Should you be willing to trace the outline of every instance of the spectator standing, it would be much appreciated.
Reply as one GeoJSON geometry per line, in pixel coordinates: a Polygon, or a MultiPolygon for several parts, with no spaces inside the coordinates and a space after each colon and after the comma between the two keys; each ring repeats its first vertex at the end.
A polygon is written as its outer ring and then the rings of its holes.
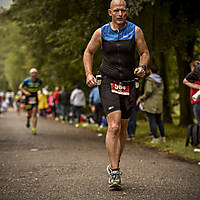
{"type": "MultiPolygon", "coordinates": [[[[195,102],[192,98],[193,95],[200,90],[200,61],[196,60],[190,64],[191,72],[187,75],[183,81],[184,84],[191,88],[190,91],[191,104],[193,105],[193,111],[196,118],[198,122],[199,125],[200,123],[200,99],[197,99],[195,102]]],[[[198,144],[194,150],[196,152],[200,152],[200,144],[198,144]]]]}
{"type": "Polygon", "coordinates": [[[43,92],[43,90],[40,91],[42,92],[38,92],[38,107],[40,115],[40,116],[45,117],[46,117],[46,110],[48,107],[48,101],[47,97],[43,92]]]}
{"type": "Polygon", "coordinates": [[[53,92],[49,92],[48,103],[48,108],[49,106],[48,112],[50,115],[49,114],[50,118],[54,118],[55,114],[55,108],[54,97],[53,92]]]}
{"type": "Polygon", "coordinates": [[[154,137],[151,142],[152,143],[157,143],[160,141],[165,142],[166,140],[164,130],[164,126],[161,118],[161,114],[163,110],[163,95],[164,87],[162,79],[157,73],[158,69],[158,67],[154,64],[155,65],[150,65],[149,71],[150,75],[146,78],[146,80],[144,88],[144,94],[138,98],[137,103],[142,103],[148,118],[151,131],[152,132],[154,137]],[[161,136],[159,141],[157,131],[157,125],[159,128],[161,136]]]}
{"type": "Polygon", "coordinates": [[[21,96],[21,91],[18,91],[15,96],[14,99],[14,106],[18,115],[20,114],[20,110],[21,98],[22,94],[21,96]]]}
{"type": "Polygon", "coordinates": [[[70,98],[70,102],[72,106],[72,123],[74,123],[74,119],[76,115],[76,113],[78,113],[77,117],[78,121],[79,124],[80,122],[80,120],[83,107],[86,105],[85,95],[83,91],[81,90],[79,86],[76,86],[74,90],[72,92],[70,98]]]}
{"type": "Polygon", "coordinates": [[[3,98],[3,97],[0,92],[0,115],[1,113],[1,106],[3,98]]]}
{"type": "Polygon", "coordinates": [[[4,113],[8,111],[9,103],[9,99],[3,96],[1,105],[1,109],[2,113],[4,113]]]}
{"type": "MultiPolygon", "coordinates": [[[[139,105],[137,103],[136,108],[135,106],[132,110],[132,113],[129,120],[128,125],[127,131],[128,133],[127,141],[130,141],[135,139],[135,135],[137,124],[136,122],[137,118],[137,114],[139,109],[139,105]]],[[[146,72],[146,74],[142,81],[142,85],[140,91],[138,88],[136,91],[136,96],[138,97],[143,94],[144,94],[144,88],[146,80],[146,79],[149,75],[149,71],[147,67],[146,72]]],[[[148,136],[153,136],[152,132],[151,134],[150,132],[148,136]]]]}
{"type": "MultiPolygon", "coordinates": [[[[137,119],[137,113],[139,109],[139,107],[137,104],[134,108],[133,106],[132,112],[129,119],[128,124],[127,130],[128,134],[127,141],[129,141],[134,140],[135,136],[136,129],[137,125],[136,121],[137,119]]],[[[141,91],[139,89],[139,85],[138,86],[136,90],[136,97],[138,98],[141,93],[141,91]]],[[[137,83],[136,81],[135,84],[139,84],[139,82],[139,78],[137,83]]],[[[147,69],[146,72],[147,74],[147,69]]]]}
{"type": "Polygon", "coordinates": [[[100,127],[101,123],[101,122],[103,114],[103,108],[101,102],[100,96],[99,93],[99,89],[97,85],[96,87],[94,87],[91,91],[89,95],[89,104],[90,108],[94,105],[95,108],[93,114],[94,112],[94,119],[95,123],[97,123],[100,127]]]}
{"type": "MultiPolygon", "coordinates": [[[[192,98],[192,96],[198,92],[199,90],[199,89],[191,88],[190,89],[190,97],[191,103],[193,107],[194,116],[195,116],[198,122],[199,125],[200,123],[200,98],[195,101],[192,98]]],[[[200,63],[200,61],[196,60],[192,62],[191,61],[190,68],[192,72],[196,66],[197,67],[200,63]]],[[[197,80],[193,82],[198,85],[199,85],[199,88],[200,88],[200,80],[197,80]]]]}
{"type": "Polygon", "coordinates": [[[129,120],[128,125],[128,129],[127,127],[128,134],[127,141],[129,141],[134,140],[135,136],[136,129],[137,125],[136,122],[137,118],[138,106],[137,106],[132,109],[132,113],[129,120]]]}
{"type": "Polygon", "coordinates": [[[54,97],[55,109],[55,120],[58,121],[60,116],[60,112],[59,99],[59,88],[58,85],[55,89],[54,93],[54,97]]]}
{"type": "Polygon", "coordinates": [[[62,116],[63,122],[65,122],[65,118],[67,115],[67,119],[69,122],[69,100],[68,102],[69,97],[67,96],[69,96],[67,92],[66,91],[64,86],[62,86],[62,90],[59,94],[60,109],[61,109],[62,116]]]}

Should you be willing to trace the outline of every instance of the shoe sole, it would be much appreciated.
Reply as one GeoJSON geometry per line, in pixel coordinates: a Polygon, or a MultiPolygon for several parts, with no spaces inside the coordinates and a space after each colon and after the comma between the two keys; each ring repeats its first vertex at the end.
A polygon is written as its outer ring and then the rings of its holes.
{"type": "Polygon", "coordinates": [[[110,191],[119,191],[123,188],[120,187],[122,186],[116,183],[115,182],[114,184],[110,185],[110,189],[109,187],[110,191]]]}

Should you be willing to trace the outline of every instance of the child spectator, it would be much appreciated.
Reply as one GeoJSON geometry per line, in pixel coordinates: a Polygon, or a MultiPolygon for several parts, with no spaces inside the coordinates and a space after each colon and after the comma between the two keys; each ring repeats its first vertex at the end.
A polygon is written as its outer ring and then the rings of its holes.
{"type": "Polygon", "coordinates": [[[138,98],[137,103],[138,103],[142,102],[143,106],[148,118],[151,131],[152,132],[154,137],[151,142],[152,143],[160,143],[158,142],[160,141],[165,142],[166,140],[164,132],[164,126],[161,118],[161,114],[163,110],[163,93],[164,87],[163,82],[161,77],[157,74],[158,68],[156,65],[151,65],[149,68],[149,72],[150,74],[146,79],[144,90],[144,94],[138,98]],[[161,136],[159,141],[158,135],[157,132],[157,125],[159,128],[161,136]]]}

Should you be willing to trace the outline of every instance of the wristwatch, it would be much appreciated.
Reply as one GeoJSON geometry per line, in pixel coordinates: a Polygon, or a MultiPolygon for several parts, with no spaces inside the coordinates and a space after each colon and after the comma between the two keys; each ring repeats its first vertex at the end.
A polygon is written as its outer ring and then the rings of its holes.
{"type": "Polygon", "coordinates": [[[146,65],[139,65],[138,68],[141,67],[144,69],[145,72],[147,67],[146,66],[146,65]]]}

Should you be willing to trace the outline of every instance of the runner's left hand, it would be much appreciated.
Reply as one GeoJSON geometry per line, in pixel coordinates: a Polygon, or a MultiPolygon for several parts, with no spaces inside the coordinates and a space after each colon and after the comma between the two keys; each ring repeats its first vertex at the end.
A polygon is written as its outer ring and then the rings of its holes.
{"type": "Polygon", "coordinates": [[[135,69],[134,74],[139,77],[141,77],[141,78],[145,76],[145,70],[141,67],[139,67],[135,69]]]}

